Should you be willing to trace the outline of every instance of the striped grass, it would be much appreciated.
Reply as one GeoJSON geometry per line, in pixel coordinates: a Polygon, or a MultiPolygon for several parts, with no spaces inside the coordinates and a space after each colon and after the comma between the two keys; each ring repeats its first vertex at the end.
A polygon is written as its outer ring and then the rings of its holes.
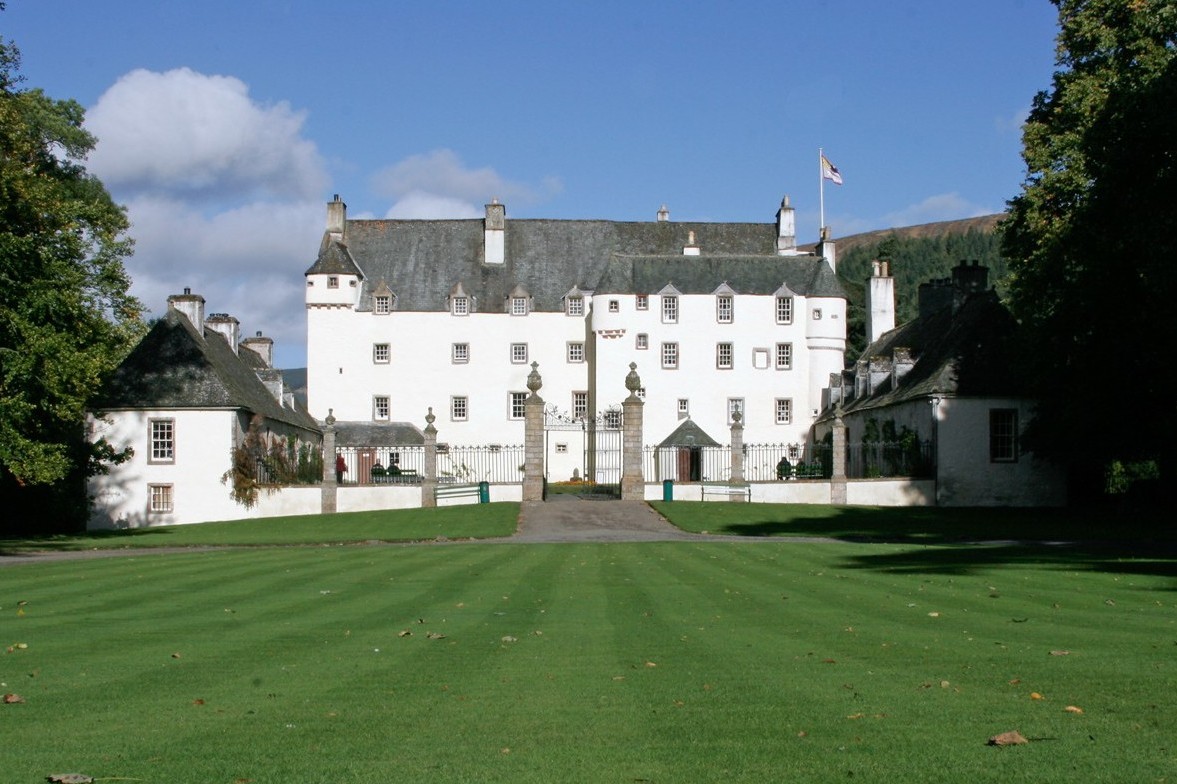
{"type": "Polygon", "coordinates": [[[627,782],[904,781],[1171,781],[1177,766],[1172,723],[1177,697],[1177,592],[1171,575],[1144,562],[1071,563],[1059,556],[1002,559],[982,548],[761,541],[748,543],[476,544],[404,547],[262,548],[21,565],[0,569],[0,641],[14,650],[0,654],[0,690],[23,696],[21,704],[0,705],[0,769],[6,782],[38,782],[50,773],[74,771],[153,782],[627,782]],[[1013,728],[1034,741],[1023,747],[989,748],[988,737],[1013,728]]]}
{"type": "Polygon", "coordinates": [[[0,552],[177,547],[339,544],[363,542],[394,542],[503,537],[514,533],[519,511],[519,503],[453,505],[430,509],[389,510],[294,516],[93,532],[49,537],[0,540],[0,552]]]}

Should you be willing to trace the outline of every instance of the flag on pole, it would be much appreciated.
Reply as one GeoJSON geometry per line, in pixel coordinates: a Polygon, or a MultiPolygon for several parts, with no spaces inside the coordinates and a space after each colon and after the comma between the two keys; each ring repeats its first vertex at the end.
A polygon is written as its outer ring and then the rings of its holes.
{"type": "Polygon", "coordinates": [[[832,164],[822,153],[820,157],[822,177],[831,181],[838,185],[843,185],[843,179],[837,167],[832,164]]]}

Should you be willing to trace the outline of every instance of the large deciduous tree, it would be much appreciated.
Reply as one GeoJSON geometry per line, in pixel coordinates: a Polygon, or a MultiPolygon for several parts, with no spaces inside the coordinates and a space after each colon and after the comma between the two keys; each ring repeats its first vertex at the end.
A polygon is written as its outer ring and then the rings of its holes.
{"type": "Polygon", "coordinates": [[[0,38],[0,499],[10,515],[10,502],[25,489],[76,481],[93,455],[80,438],[86,402],[141,332],[141,305],[128,293],[129,283],[122,261],[131,251],[126,215],[96,178],[87,173],[83,163],[95,140],[82,126],[83,110],[77,102],[50,99],[39,90],[21,88],[18,49],[0,38]]]}
{"type": "Polygon", "coordinates": [[[1170,0],[1053,0],[1058,7],[1060,30],[1052,89],[1036,95],[1024,132],[1025,181],[1003,225],[1003,251],[1011,266],[1010,303],[1034,347],[1035,364],[1027,369],[1041,402],[1026,442],[1036,453],[1064,458],[1073,467],[1096,467],[1118,460],[1158,460],[1163,476],[1172,477],[1177,433],[1177,361],[1170,357],[1177,345],[1177,4],[1170,0]]]}

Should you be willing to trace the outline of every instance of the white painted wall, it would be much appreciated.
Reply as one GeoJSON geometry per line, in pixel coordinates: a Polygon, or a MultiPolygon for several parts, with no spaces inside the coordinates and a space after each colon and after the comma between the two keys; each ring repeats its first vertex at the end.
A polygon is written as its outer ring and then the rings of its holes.
{"type": "Polygon", "coordinates": [[[989,462],[989,412],[993,409],[1017,409],[1020,429],[1024,429],[1032,414],[1032,405],[1026,401],[1014,398],[943,398],[936,408],[939,463],[937,489],[937,503],[946,506],[1016,506],[1061,505],[1065,503],[1065,483],[1063,474],[1057,467],[1023,454],[1014,462],[989,462]]]}
{"type": "Polygon", "coordinates": [[[95,505],[88,528],[132,528],[242,518],[247,511],[230,499],[230,486],[221,483],[221,477],[229,469],[237,422],[237,412],[228,410],[167,410],[116,411],[108,413],[103,421],[90,417],[89,424],[93,440],[104,436],[118,451],[130,445],[135,453],[128,463],[113,467],[108,475],[92,477],[88,486],[95,505]],[[169,464],[149,462],[148,421],[155,418],[175,420],[175,460],[169,464]],[[172,485],[173,513],[148,512],[150,484],[168,484],[172,485]]]}

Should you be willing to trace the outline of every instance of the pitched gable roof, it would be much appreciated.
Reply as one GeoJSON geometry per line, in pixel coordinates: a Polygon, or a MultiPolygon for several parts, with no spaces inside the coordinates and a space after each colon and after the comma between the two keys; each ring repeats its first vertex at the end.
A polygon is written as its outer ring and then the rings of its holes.
{"type": "MultiPolygon", "coordinates": [[[[370,281],[384,281],[397,295],[399,311],[445,311],[446,298],[454,285],[460,282],[482,311],[497,311],[516,286],[523,285],[532,296],[535,311],[560,312],[562,297],[573,287],[592,292],[604,286],[611,292],[654,293],[666,283],[668,270],[710,293],[726,279],[737,291],[760,291],[771,283],[774,291],[785,279],[798,294],[845,297],[828,264],[814,256],[777,256],[775,225],[768,223],[621,222],[598,220],[515,220],[506,222],[504,264],[484,264],[484,220],[348,220],[345,244],[326,234],[319,257],[308,272],[343,271],[345,259],[370,281]],[[682,249],[693,231],[701,256],[682,256],[682,249]]],[[[369,283],[365,283],[358,309],[370,309],[369,283]]]]}
{"type": "Polygon", "coordinates": [[[292,410],[281,405],[259,378],[256,371],[262,363],[253,351],[245,351],[239,357],[220,333],[206,329],[199,333],[184,315],[170,309],[153,327],[114,372],[94,401],[92,407],[98,409],[152,408],[201,409],[243,409],[280,422],[317,432],[319,428],[313,418],[302,409],[292,410]]]}
{"type": "MultiPolygon", "coordinates": [[[[968,397],[1016,397],[1026,394],[1026,385],[1014,371],[1016,353],[1025,350],[1016,335],[1016,322],[992,290],[970,295],[957,309],[945,307],[887,332],[865,350],[862,359],[893,356],[894,350],[901,347],[910,349],[915,364],[896,386],[889,378],[876,387],[873,392],[843,403],[843,412],[877,408],[940,394],[968,397]]],[[[833,416],[828,410],[822,419],[833,416]]]]}

